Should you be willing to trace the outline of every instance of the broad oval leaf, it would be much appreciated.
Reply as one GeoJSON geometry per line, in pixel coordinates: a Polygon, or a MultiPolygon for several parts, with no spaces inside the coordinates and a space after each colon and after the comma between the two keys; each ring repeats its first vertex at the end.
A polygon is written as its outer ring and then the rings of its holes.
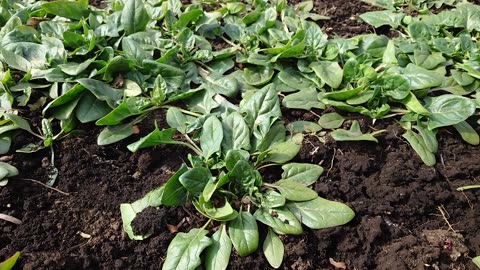
{"type": "Polygon", "coordinates": [[[261,208],[256,211],[254,216],[257,220],[270,227],[278,234],[284,234],[301,235],[303,232],[303,230],[300,222],[295,215],[286,208],[282,206],[281,208],[269,209],[263,209],[261,208]]]}
{"type": "Polygon", "coordinates": [[[326,129],[335,129],[341,127],[343,123],[346,119],[347,118],[335,112],[331,112],[333,113],[327,113],[320,116],[318,123],[320,126],[326,129]]]}
{"type": "Polygon", "coordinates": [[[303,184],[299,183],[294,180],[288,179],[283,179],[278,181],[273,184],[285,198],[290,201],[305,201],[314,199],[319,195],[315,191],[307,187],[303,184]]]}
{"type": "Polygon", "coordinates": [[[401,136],[405,138],[415,151],[420,157],[423,162],[428,166],[434,166],[436,162],[435,155],[431,152],[428,149],[424,142],[423,138],[418,134],[410,130],[407,130],[405,134],[401,136]]]}
{"type": "Polygon", "coordinates": [[[319,165],[304,163],[290,163],[282,166],[283,171],[282,175],[282,179],[294,181],[301,184],[307,186],[311,185],[317,181],[320,176],[323,172],[323,168],[319,165]]]}
{"type": "Polygon", "coordinates": [[[219,151],[220,151],[221,145],[223,138],[223,134],[222,125],[220,121],[216,116],[211,116],[203,123],[202,131],[200,137],[200,142],[201,148],[203,152],[203,156],[207,161],[210,157],[210,156],[219,151]]]}
{"type": "Polygon", "coordinates": [[[251,68],[245,68],[244,73],[244,77],[246,82],[251,85],[256,86],[264,85],[265,84],[269,82],[272,78],[274,73],[273,69],[267,66],[257,66],[259,67],[251,68]]]}
{"type": "Polygon", "coordinates": [[[133,133],[133,128],[131,123],[127,123],[125,124],[121,124],[113,126],[108,126],[101,131],[97,139],[97,144],[102,146],[114,143],[124,139],[132,135],[133,133]]]}
{"type": "Polygon", "coordinates": [[[223,135],[222,146],[226,152],[227,151],[233,149],[239,149],[250,150],[251,147],[250,142],[250,130],[244,120],[240,113],[236,112],[232,112],[226,117],[222,119],[223,135]]]}
{"type": "Polygon", "coordinates": [[[280,239],[271,228],[270,229],[269,227],[268,232],[263,244],[263,250],[264,254],[267,259],[267,260],[272,267],[276,269],[279,268],[283,260],[284,252],[284,246],[281,240],[280,239]]]}
{"type": "Polygon", "coordinates": [[[207,183],[212,179],[212,175],[209,169],[204,167],[195,167],[190,169],[186,172],[180,176],[179,180],[186,189],[195,196],[200,195],[204,189],[207,183]]]}
{"type": "Polygon", "coordinates": [[[300,149],[302,144],[303,139],[303,135],[301,133],[297,133],[291,138],[285,142],[278,143],[273,145],[267,150],[268,154],[264,160],[264,162],[271,162],[280,164],[285,163],[291,160],[296,156],[300,149]]]}
{"type": "Polygon", "coordinates": [[[169,179],[165,185],[164,193],[161,200],[161,203],[166,206],[175,206],[182,205],[186,202],[188,192],[180,182],[179,179],[181,175],[187,171],[187,168],[183,163],[179,170],[172,176],[169,179]]]}
{"type": "Polygon", "coordinates": [[[222,223],[216,233],[214,233],[211,238],[213,243],[205,251],[205,266],[206,270],[223,270],[227,268],[229,261],[231,253],[232,247],[232,243],[227,233],[226,224],[222,223]]]}
{"type": "Polygon", "coordinates": [[[304,224],[308,227],[314,229],[319,229],[332,227],[342,225],[352,220],[355,214],[353,210],[346,205],[341,203],[324,199],[318,196],[316,199],[304,202],[291,202],[286,204],[289,210],[304,224]]]}
{"type": "Polygon", "coordinates": [[[430,113],[430,116],[428,120],[428,128],[432,129],[445,126],[454,125],[466,120],[469,117],[474,114],[476,109],[475,102],[471,99],[461,96],[454,95],[450,94],[446,94],[437,97],[433,97],[425,99],[426,102],[425,107],[430,113]]]}
{"type": "Polygon", "coordinates": [[[258,247],[259,239],[259,234],[257,225],[256,220],[253,215],[248,212],[240,212],[236,219],[229,222],[229,234],[233,245],[240,256],[246,256],[256,251],[258,247]]]}
{"type": "Polygon", "coordinates": [[[140,0],[127,0],[126,4],[122,11],[121,16],[121,22],[127,35],[129,35],[140,31],[144,31],[150,19],[148,14],[144,6],[144,1],[140,0]]]}
{"type": "Polygon", "coordinates": [[[312,68],[317,76],[328,85],[332,88],[334,88],[334,89],[339,87],[342,81],[343,75],[343,71],[339,64],[336,62],[324,61],[320,61],[318,62],[314,62],[310,64],[310,68],[312,68]]]}
{"type": "Polygon", "coordinates": [[[208,230],[195,228],[186,233],[178,233],[169,245],[167,252],[167,256],[162,267],[163,270],[193,270],[200,266],[201,262],[200,256],[204,249],[211,245],[213,241],[207,237],[208,230]]]}
{"type": "Polygon", "coordinates": [[[325,107],[317,98],[318,94],[316,90],[312,88],[307,88],[298,92],[287,95],[282,101],[282,105],[288,108],[293,109],[300,109],[309,110],[315,108],[324,109],[325,107]]]}
{"type": "Polygon", "coordinates": [[[76,20],[80,20],[84,17],[88,17],[88,7],[89,3],[88,0],[66,1],[60,0],[62,1],[56,1],[48,2],[41,4],[42,9],[48,13],[58,16],[70,19],[76,20]]]}

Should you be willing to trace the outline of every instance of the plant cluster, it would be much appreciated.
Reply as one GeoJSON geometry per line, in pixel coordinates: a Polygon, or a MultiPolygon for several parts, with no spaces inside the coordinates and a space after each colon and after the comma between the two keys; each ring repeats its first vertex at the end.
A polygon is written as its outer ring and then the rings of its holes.
{"type": "MultiPolygon", "coordinates": [[[[258,223],[265,224],[268,232],[262,248],[271,266],[278,267],[283,259],[283,247],[278,235],[302,233],[302,224],[315,229],[343,224],[353,218],[353,212],[345,205],[320,198],[310,187],[324,171],[319,165],[295,163],[291,161],[300,149],[305,131],[324,142],[326,134],[338,141],[364,140],[377,142],[375,135],[384,130],[365,132],[355,120],[347,130],[341,128],[349,113],[362,114],[375,120],[393,116],[405,130],[403,136],[427,166],[434,166],[438,147],[436,135],[439,128],[452,126],[468,144],[478,145],[480,140],[471,118],[480,109],[480,54],[478,42],[480,27],[480,6],[460,1],[367,1],[388,9],[362,14],[360,18],[375,27],[388,26],[397,31],[395,39],[373,33],[349,38],[327,37],[316,21],[329,18],[313,13],[312,0],[288,6],[286,0],[204,1],[184,4],[179,0],[111,0],[101,8],[90,6],[88,0],[67,1],[2,0],[0,4],[0,155],[9,152],[13,136],[23,130],[34,136],[38,142],[28,144],[15,151],[32,152],[48,147],[52,152],[48,184],[53,185],[58,173],[54,165],[53,148],[54,141],[76,132],[77,125],[89,123],[104,127],[97,139],[99,146],[115,143],[137,133],[135,126],[153,110],[165,110],[170,128],[162,129],[156,126],[152,132],[127,146],[132,151],[161,144],[178,144],[193,150],[187,161],[164,185],[135,202],[121,207],[125,230],[132,239],[143,239],[149,235],[136,235],[131,226],[132,219],[147,206],[178,206],[191,202],[199,213],[207,218],[206,226],[176,235],[169,248],[164,268],[196,269],[202,253],[208,269],[225,269],[232,247],[241,255],[248,255],[259,246],[258,223]],[[281,107],[308,110],[334,107],[344,114],[326,113],[319,116],[318,122],[298,121],[286,124],[281,121],[281,107]],[[283,172],[280,179],[270,182],[265,180],[262,169],[269,166],[281,166],[283,172]],[[415,18],[402,12],[407,5],[423,13],[415,18]],[[436,14],[427,13],[429,7],[456,6],[436,14]],[[28,111],[42,115],[34,119],[24,118],[28,111]],[[213,226],[218,230],[210,237],[206,237],[213,226]],[[176,132],[182,139],[171,139],[176,132]]],[[[1,180],[19,173],[6,163],[0,165],[1,180]]]]}

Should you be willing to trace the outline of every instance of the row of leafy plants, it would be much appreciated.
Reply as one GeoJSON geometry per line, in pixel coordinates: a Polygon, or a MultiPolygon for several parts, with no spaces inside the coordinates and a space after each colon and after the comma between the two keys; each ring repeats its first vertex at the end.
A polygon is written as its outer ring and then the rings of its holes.
{"type": "MultiPolygon", "coordinates": [[[[479,136],[472,125],[479,125],[472,118],[480,106],[480,56],[478,48],[480,7],[469,3],[450,2],[456,7],[433,15],[419,4],[424,14],[415,17],[402,13],[402,2],[375,1],[389,10],[363,13],[361,19],[375,27],[388,26],[396,33],[393,38],[375,34],[360,35],[351,38],[329,37],[323,33],[317,21],[329,18],[314,13],[312,0],[289,6],[285,0],[219,1],[183,4],[178,0],[109,0],[103,8],[90,7],[87,0],[59,1],[2,0],[0,7],[0,79],[1,124],[0,129],[0,154],[9,153],[13,136],[24,130],[38,140],[14,151],[26,153],[50,148],[51,157],[47,184],[54,185],[58,172],[53,161],[55,140],[78,133],[77,125],[92,123],[103,128],[98,137],[98,145],[112,144],[135,134],[137,124],[154,110],[165,110],[169,128],[154,127],[152,132],[127,146],[131,152],[161,144],[178,144],[192,149],[187,162],[165,184],[134,203],[121,205],[124,227],[130,237],[139,240],[149,236],[134,233],[131,222],[137,214],[147,207],[179,206],[191,202],[197,211],[207,219],[204,227],[177,234],[168,250],[164,269],[194,269],[201,264],[201,253],[208,269],[225,269],[233,247],[242,256],[255,251],[259,244],[258,222],[267,227],[267,235],[263,244],[264,255],[273,267],[279,267],[283,258],[283,246],[278,234],[302,234],[302,225],[317,229],[344,224],[353,218],[354,212],[343,204],[322,199],[310,188],[324,171],[319,165],[292,162],[303,141],[303,133],[314,135],[322,142],[327,135],[338,141],[359,140],[378,141],[374,136],[383,130],[366,131],[355,120],[348,130],[340,128],[352,112],[374,119],[393,118],[406,130],[403,136],[427,166],[434,166],[438,147],[436,135],[439,128],[452,126],[467,143],[479,145],[479,136]],[[298,121],[286,124],[282,121],[281,106],[290,109],[312,110],[333,107],[345,113],[329,113],[319,116],[318,122],[298,121]],[[281,166],[283,172],[279,181],[267,182],[262,175],[263,167],[281,166]],[[40,115],[40,120],[24,119],[25,111],[40,115]],[[207,237],[213,227],[216,232],[207,237]]],[[[19,172],[11,165],[0,162],[1,184],[19,172]]]]}

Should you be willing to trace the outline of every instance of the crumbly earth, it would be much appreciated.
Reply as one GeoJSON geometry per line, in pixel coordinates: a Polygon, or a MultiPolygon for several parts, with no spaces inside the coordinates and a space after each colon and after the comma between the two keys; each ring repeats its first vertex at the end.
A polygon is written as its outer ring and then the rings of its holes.
{"type": "MultiPolygon", "coordinates": [[[[387,130],[378,136],[380,142],[335,143],[328,139],[326,145],[313,136],[307,136],[296,161],[321,164],[326,170],[314,187],[321,197],[347,203],[356,213],[354,220],[345,226],[322,230],[306,230],[302,236],[281,236],[286,252],[281,269],[397,269],[476,269],[469,258],[480,254],[480,190],[457,191],[457,187],[480,183],[480,147],[466,145],[453,130],[445,129],[438,133],[439,142],[438,163],[433,167],[426,167],[401,137],[402,129],[392,122],[378,121],[374,123],[366,119],[360,119],[363,126],[387,130]]],[[[153,236],[143,241],[131,241],[123,231],[119,208],[120,203],[134,201],[150,190],[161,185],[186,159],[188,151],[178,146],[161,146],[132,153],[126,149],[126,145],[152,130],[154,120],[161,124],[165,121],[163,112],[156,112],[138,126],[140,133],[130,140],[103,148],[95,143],[100,129],[90,126],[81,127],[88,132],[80,137],[71,137],[55,143],[55,165],[60,172],[55,187],[68,195],[44,187],[26,179],[46,180],[50,153],[44,150],[34,154],[12,154],[12,163],[20,170],[20,176],[0,189],[0,212],[21,219],[24,223],[16,225],[0,219],[0,262],[17,251],[23,252],[16,269],[160,269],[165,257],[167,247],[176,230],[181,231],[203,224],[204,220],[196,215],[192,205],[170,209],[148,209],[133,224],[136,230],[152,232],[153,236]]],[[[346,36],[374,30],[359,21],[357,15],[373,8],[348,1],[317,0],[314,7],[317,11],[324,10],[333,20],[321,22],[325,32],[346,36]]],[[[229,269],[271,269],[260,251],[243,259],[233,254],[229,269]]],[[[284,111],[286,120],[300,119],[315,120],[314,114],[298,111],[284,111]]],[[[278,169],[269,169],[262,171],[268,179],[278,175],[278,169]]],[[[23,145],[29,140],[19,135],[14,142],[15,146],[23,145]]]]}

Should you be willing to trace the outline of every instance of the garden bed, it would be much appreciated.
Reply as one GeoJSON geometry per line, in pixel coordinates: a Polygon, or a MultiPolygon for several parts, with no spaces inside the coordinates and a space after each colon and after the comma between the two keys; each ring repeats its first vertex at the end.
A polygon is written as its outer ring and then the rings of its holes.
{"type": "MultiPolygon", "coordinates": [[[[388,119],[374,121],[355,114],[362,126],[386,131],[377,135],[378,142],[337,142],[327,137],[325,144],[316,136],[306,134],[302,146],[294,161],[321,165],[325,170],[313,187],[320,197],[345,203],[355,211],[355,218],[346,225],[322,230],[307,230],[301,236],[280,236],[285,246],[285,255],[281,269],[307,270],[316,269],[476,269],[470,258],[480,254],[480,190],[457,191],[458,187],[480,183],[480,147],[466,144],[453,128],[442,128],[437,135],[438,141],[437,164],[427,167],[402,136],[404,131],[395,121],[388,119]]],[[[149,191],[162,185],[186,161],[190,150],[182,146],[162,145],[131,153],[126,146],[148,134],[156,121],[160,127],[167,127],[164,111],[155,111],[137,125],[139,133],[121,142],[105,146],[97,146],[97,138],[102,129],[92,124],[79,125],[78,129],[85,130],[85,134],[54,142],[55,164],[59,171],[54,190],[38,184],[30,179],[45,182],[50,153],[47,149],[32,154],[10,153],[11,164],[18,168],[20,175],[10,180],[7,186],[0,188],[0,212],[21,219],[23,224],[17,225],[0,219],[0,262],[20,250],[22,255],[14,269],[159,269],[165,260],[167,247],[175,235],[174,231],[185,232],[194,227],[201,227],[205,220],[198,215],[191,204],[173,208],[149,208],[138,216],[133,225],[154,234],[143,241],[132,241],[123,230],[119,204],[135,201],[149,191]]],[[[375,31],[373,27],[361,22],[357,15],[379,8],[348,1],[316,1],[314,11],[332,19],[318,22],[326,34],[347,37],[375,31]]],[[[261,250],[243,258],[232,252],[229,269],[271,269],[261,250]]],[[[281,109],[286,123],[298,120],[317,121],[315,114],[303,110],[281,109]]],[[[268,178],[277,178],[280,173],[276,167],[266,167],[260,172],[268,178]]],[[[20,134],[13,141],[13,148],[22,146],[32,138],[20,134]]],[[[353,122],[347,119],[341,127],[348,128],[353,122]]],[[[480,132],[479,124],[472,124],[476,131],[480,132]]],[[[260,224],[260,230],[267,231],[260,224]]]]}

